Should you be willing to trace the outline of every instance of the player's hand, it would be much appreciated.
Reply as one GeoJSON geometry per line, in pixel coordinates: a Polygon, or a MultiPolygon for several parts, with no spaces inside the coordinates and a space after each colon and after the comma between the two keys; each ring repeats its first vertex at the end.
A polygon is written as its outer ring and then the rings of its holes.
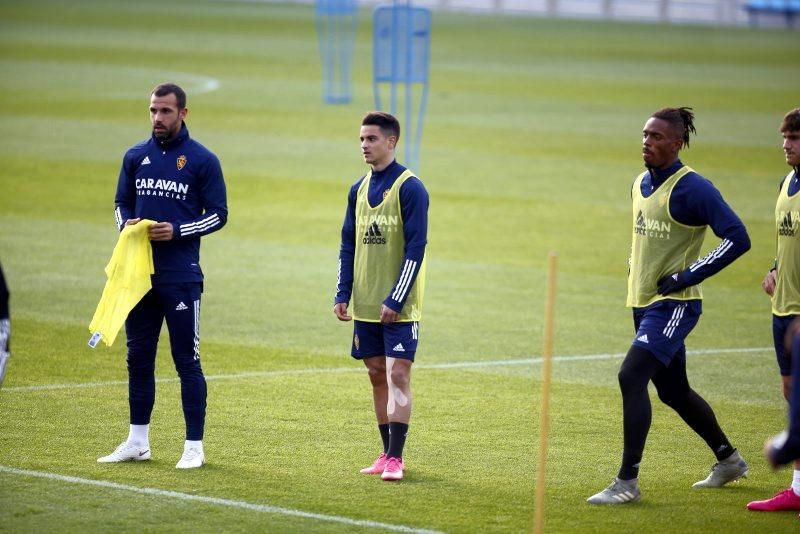
{"type": "Polygon", "coordinates": [[[788,431],[782,431],[781,433],[768,439],[765,443],[763,451],[764,456],[767,461],[774,470],[778,470],[781,466],[776,462],[774,457],[776,450],[782,448],[788,437],[788,431]]]}
{"type": "Polygon", "coordinates": [[[136,219],[129,219],[125,222],[124,226],[129,226],[137,224],[142,219],[138,218],[134,218],[136,219]]]}
{"type": "Polygon", "coordinates": [[[348,315],[347,311],[348,305],[347,303],[338,303],[334,305],[333,310],[337,318],[341,321],[348,321],[352,320],[352,316],[348,315]]]}
{"type": "Polygon", "coordinates": [[[657,293],[663,296],[680,291],[689,286],[683,278],[682,273],[674,273],[674,274],[663,277],[657,281],[657,293]]]}
{"type": "Polygon", "coordinates": [[[168,241],[172,240],[173,234],[173,224],[166,222],[159,222],[151,225],[148,229],[148,234],[151,241],[168,241]]]}
{"type": "Polygon", "coordinates": [[[776,280],[776,270],[772,270],[768,272],[761,284],[762,288],[769,296],[773,296],[775,290],[776,280]]]}
{"type": "Polygon", "coordinates": [[[382,324],[390,324],[396,322],[399,318],[400,314],[383,304],[382,303],[381,310],[380,320],[382,324]]]}

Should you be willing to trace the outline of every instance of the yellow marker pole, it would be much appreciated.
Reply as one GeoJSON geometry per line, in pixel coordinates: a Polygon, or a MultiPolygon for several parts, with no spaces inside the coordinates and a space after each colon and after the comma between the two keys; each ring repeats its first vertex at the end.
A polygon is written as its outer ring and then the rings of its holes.
{"type": "Polygon", "coordinates": [[[542,365],[542,388],[540,410],[540,438],[535,495],[534,524],[534,533],[539,534],[543,533],[544,513],[544,499],[546,483],[546,464],[549,427],[549,412],[550,390],[552,378],[554,315],[556,288],[556,277],[558,254],[554,251],[550,251],[547,258],[548,270],[547,270],[543,341],[542,365]]]}

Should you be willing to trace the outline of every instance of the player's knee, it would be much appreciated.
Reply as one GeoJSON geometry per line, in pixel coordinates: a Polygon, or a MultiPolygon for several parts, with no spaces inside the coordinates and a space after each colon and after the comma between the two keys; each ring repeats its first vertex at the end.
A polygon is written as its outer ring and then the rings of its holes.
{"type": "Polygon", "coordinates": [[[389,379],[393,386],[402,390],[407,390],[409,386],[410,381],[410,377],[407,369],[394,367],[391,371],[389,379]]]}
{"type": "Polygon", "coordinates": [[[618,372],[618,380],[621,391],[623,395],[629,394],[647,387],[647,382],[642,383],[642,381],[635,371],[623,365],[618,372]]]}
{"type": "Polygon", "coordinates": [[[374,387],[386,386],[386,370],[385,366],[374,365],[369,367],[368,368],[368,374],[370,381],[374,387]]]}
{"type": "Polygon", "coordinates": [[[129,375],[141,377],[142,376],[152,376],[155,371],[155,359],[131,357],[129,354],[127,361],[127,367],[129,375]]]}
{"type": "Polygon", "coordinates": [[[176,359],[175,364],[176,371],[181,379],[193,379],[197,377],[203,377],[203,373],[199,358],[195,359],[193,356],[186,358],[176,359]]]}
{"type": "Polygon", "coordinates": [[[666,384],[656,384],[656,388],[659,400],[666,405],[674,409],[677,409],[685,406],[692,394],[692,390],[686,385],[675,383],[670,383],[666,384]]]}
{"type": "Polygon", "coordinates": [[[632,345],[622,364],[618,373],[618,382],[623,396],[631,394],[637,394],[642,391],[646,391],[648,384],[652,376],[652,373],[648,365],[652,358],[651,354],[647,351],[632,345]]]}
{"type": "Polygon", "coordinates": [[[671,407],[678,405],[679,399],[679,394],[671,389],[661,388],[657,388],[657,392],[659,400],[664,404],[671,407]]]}

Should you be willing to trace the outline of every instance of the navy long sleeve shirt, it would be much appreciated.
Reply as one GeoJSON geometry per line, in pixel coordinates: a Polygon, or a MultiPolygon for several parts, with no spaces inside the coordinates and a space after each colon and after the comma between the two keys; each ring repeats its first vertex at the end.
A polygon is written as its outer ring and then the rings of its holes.
{"type": "MultiPolygon", "coordinates": [[[[795,195],[800,189],[800,168],[795,168],[794,173],[791,179],[787,192],[789,196],[795,195]]],[[[781,180],[778,188],[779,192],[783,185],[784,181],[789,178],[785,177],[781,180]]]]}
{"type": "MultiPolygon", "coordinates": [[[[698,284],[721,270],[750,249],[751,243],[745,227],[741,220],[724,200],[721,194],[710,181],[695,172],[690,172],[680,179],[674,188],[670,197],[669,208],[672,218],[683,225],[698,226],[708,225],[717,237],[721,238],[722,242],[705,256],[699,259],[680,275],[691,285],[698,284]]],[[[648,197],[672,175],[683,167],[683,163],[679,160],[665,170],[650,169],[641,182],[641,192],[644,197],[648,197]]]]}
{"type": "Polygon", "coordinates": [[[144,218],[173,224],[173,237],[171,241],[152,241],[155,274],[152,278],[154,284],[165,283],[198,282],[204,280],[199,263],[200,237],[218,230],[226,224],[228,214],[225,183],[218,158],[210,151],[190,137],[187,127],[184,123],[177,137],[164,143],[154,136],[130,148],[123,158],[115,200],[115,218],[119,231],[123,228],[127,219],[144,218]]]}
{"type": "MultiPolygon", "coordinates": [[[[403,265],[410,261],[420,266],[424,256],[427,240],[429,196],[422,182],[417,177],[411,177],[402,184],[399,193],[405,245],[403,265]]],[[[349,303],[352,293],[354,260],[356,241],[355,230],[356,226],[355,211],[357,192],[366,175],[355,182],[348,193],[348,202],[341,234],[341,244],[339,256],[339,273],[335,303],[349,303]]],[[[390,189],[396,180],[407,169],[394,161],[382,171],[373,171],[369,184],[368,197],[370,205],[376,206],[382,201],[384,191],[390,189]]],[[[398,278],[392,290],[384,301],[386,306],[396,312],[401,311],[409,292],[395,292],[401,277],[398,278]],[[395,294],[403,294],[402,300],[396,300],[391,297],[395,294]]],[[[415,269],[411,281],[407,283],[407,287],[413,287],[420,269],[415,269]]]]}

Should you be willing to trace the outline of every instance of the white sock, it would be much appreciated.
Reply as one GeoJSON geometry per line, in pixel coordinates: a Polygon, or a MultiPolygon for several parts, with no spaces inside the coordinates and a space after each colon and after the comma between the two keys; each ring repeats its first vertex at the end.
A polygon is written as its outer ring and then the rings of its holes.
{"type": "Polygon", "coordinates": [[[149,424],[143,425],[137,425],[131,424],[127,441],[128,443],[139,446],[149,446],[149,424]]]}
{"type": "Polygon", "coordinates": [[[800,469],[794,469],[793,474],[793,480],[791,486],[796,496],[800,496],[800,469]]]}
{"type": "Polygon", "coordinates": [[[186,451],[190,449],[190,448],[194,448],[200,451],[201,452],[203,452],[203,444],[202,440],[195,441],[191,440],[186,440],[185,443],[184,447],[184,451],[186,451]]]}

